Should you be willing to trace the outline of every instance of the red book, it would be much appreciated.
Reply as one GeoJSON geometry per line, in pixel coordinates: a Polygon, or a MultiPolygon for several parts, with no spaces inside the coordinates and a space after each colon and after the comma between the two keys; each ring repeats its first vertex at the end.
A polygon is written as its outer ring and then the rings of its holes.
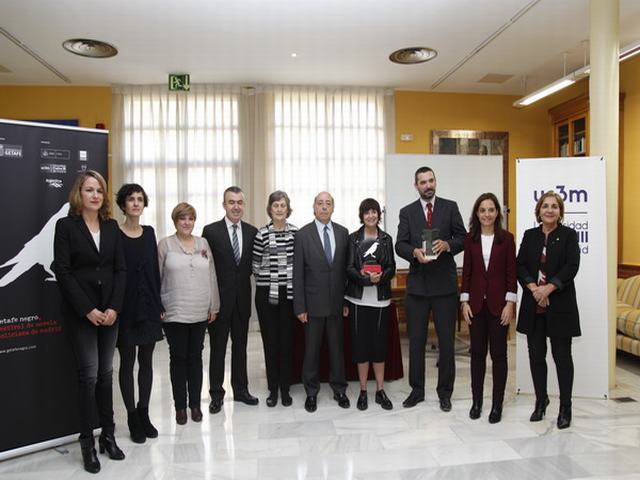
{"type": "Polygon", "coordinates": [[[377,264],[364,264],[362,268],[363,272],[366,273],[372,273],[376,274],[378,273],[382,273],[382,269],[381,265],[377,264]]]}

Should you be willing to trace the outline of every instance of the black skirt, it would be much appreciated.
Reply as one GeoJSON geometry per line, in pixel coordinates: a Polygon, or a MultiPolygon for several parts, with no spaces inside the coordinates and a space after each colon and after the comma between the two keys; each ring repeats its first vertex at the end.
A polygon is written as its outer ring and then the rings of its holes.
{"type": "Polygon", "coordinates": [[[373,362],[377,363],[384,362],[386,358],[386,351],[389,311],[389,307],[373,307],[356,305],[350,302],[349,303],[350,333],[352,348],[352,358],[354,363],[358,363],[373,362]]]}

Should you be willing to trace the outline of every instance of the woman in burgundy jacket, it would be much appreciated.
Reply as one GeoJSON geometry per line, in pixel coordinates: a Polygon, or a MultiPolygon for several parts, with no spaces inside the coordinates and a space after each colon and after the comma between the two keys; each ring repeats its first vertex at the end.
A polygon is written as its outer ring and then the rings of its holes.
{"type": "Polygon", "coordinates": [[[507,334],[510,322],[514,319],[517,287],[515,245],[514,238],[511,233],[503,229],[501,208],[495,195],[491,193],[483,193],[475,202],[469,224],[469,232],[464,243],[464,259],[461,294],[460,298],[462,314],[469,327],[471,342],[471,369],[473,402],[469,414],[471,419],[480,418],[482,408],[483,391],[488,345],[492,361],[493,386],[492,407],[489,417],[489,423],[496,423],[501,420],[503,400],[507,377],[507,334]]]}

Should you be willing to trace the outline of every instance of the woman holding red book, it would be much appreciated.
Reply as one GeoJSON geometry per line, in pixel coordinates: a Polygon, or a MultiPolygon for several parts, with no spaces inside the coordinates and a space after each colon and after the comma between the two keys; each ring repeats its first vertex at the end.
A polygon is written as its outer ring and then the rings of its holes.
{"type": "Polygon", "coordinates": [[[383,409],[392,410],[392,403],[383,390],[389,308],[391,301],[391,282],[396,270],[392,238],[378,227],[381,217],[381,207],[375,199],[367,198],[359,206],[359,217],[363,226],[349,236],[347,271],[348,284],[345,295],[349,308],[353,360],[358,366],[358,373],[361,390],[357,403],[358,410],[366,410],[368,406],[367,383],[370,363],[372,364],[377,386],[375,400],[383,409]]]}

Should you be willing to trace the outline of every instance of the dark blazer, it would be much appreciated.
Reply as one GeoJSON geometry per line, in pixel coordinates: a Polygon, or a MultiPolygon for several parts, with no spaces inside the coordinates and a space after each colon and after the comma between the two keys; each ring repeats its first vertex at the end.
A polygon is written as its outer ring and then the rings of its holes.
{"type": "Polygon", "coordinates": [[[426,264],[421,264],[413,256],[413,249],[422,247],[422,231],[427,228],[426,217],[419,199],[401,209],[399,215],[399,223],[395,249],[398,255],[408,261],[410,265],[409,273],[407,279],[407,294],[426,296],[436,296],[453,294],[457,292],[457,277],[456,266],[453,256],[463,250],[466,231],[456,202],[436,196],[432,220],[432,228],[440,229],[440,239],[449,242],[451,251],[441,254],[437,259],[426,264]]]}
{"type": "Polygon", "coordinates": [[[315,220],[300,229],[295,236],[293,275],[293,306],[295,315],[306,312],[313,317],[342,316],[343,301],[346,282],[346,265],[348,232],[346,228],[332,221],[336,245],[332,264],[328,263],[324,253],[322,242],[318,233],[315,220]]]}
{"type": "Polygon", "coordinates": [[[257,229],[248,223],[241,222],[242,238],[242,248],[240,265],[236,265],[230,238],[224,217],[222,220],[206,225],[203,230],[202,235],[208,242],[214,258],[220,297],[220,307],[219,318],[224,319],[232,314],[234,305],[237,303],[241,319],[248,319],[251,315],[251,288],[250,277],[252,273],[252,248],[257,229]]]}
{"type": "Polygon", "coordinates": [[[481,311],[485,297],[490,314],[499,318],[506,302],[505,297],[507,292],[517,293],[516,265],[515,244],[513,234],[504,230],[501,242],[494,236],[488,268],[485,267],[482,251],[482,240],[474,241],[468,233],[464,245],[464,260],[461,293],[469,293],[469,304],[474,315],[481,311]]]}
{"type": "MultiPolygon", "coordinates": [[[[546,310],[547,328],[547,337],[572,337],[581,335],[574,279],[579,269],[580,251],[576,232],[571,228],[559,225],[555,230],[549,233],[547,240],[545,270],[547,283],[552,283],[558,287],[549,297],[549,305],[546,310]]],[[[546,239],[541,226],[527,230],[524,234],[517,258],[517,271],[518,279],[523,289],[523,293],[518,318],[517,331],[526,334],[532,333],[536,319],[536,303],[531,292],[525,285],[537,282],[541,253],[546,239]]]]}
{"type": "Polygon", "coordinates": [[[62,309],[65,317],[84,317],[95,308],[101,311],[111,308],[117,312],[122,310],[126,281],[126,264],[120,236],[120,230],[116,221],[112,219],[100,221],[100,250],[99,252],[91,234],[82,217],[78,216],[68,216],[58,220],[55,227],[53,269],[63,297],[62,309]]]}
{"type": "MultiPolygon", "coordinates": [[[[368,275],[363,275],[360,273],[362,268],[362,258],[359,252],[360,244],[364,238],[364,227],[363,227],[349,235],[349,242],[347,260],[347,279],[348,281],[345,295],[355,298],[362,299],[363,287],[375,285],[370,280],[368,275]]],[[[396,268],[395,258],[392,239],[390,235],[378,228],[379,248],[376,252],[376,260],[382,267],[382,275],[379,282],[376,284],[377,288],[378,300],[386,300],[391,298],[391,280],[395,274],[396,268]]]]}

